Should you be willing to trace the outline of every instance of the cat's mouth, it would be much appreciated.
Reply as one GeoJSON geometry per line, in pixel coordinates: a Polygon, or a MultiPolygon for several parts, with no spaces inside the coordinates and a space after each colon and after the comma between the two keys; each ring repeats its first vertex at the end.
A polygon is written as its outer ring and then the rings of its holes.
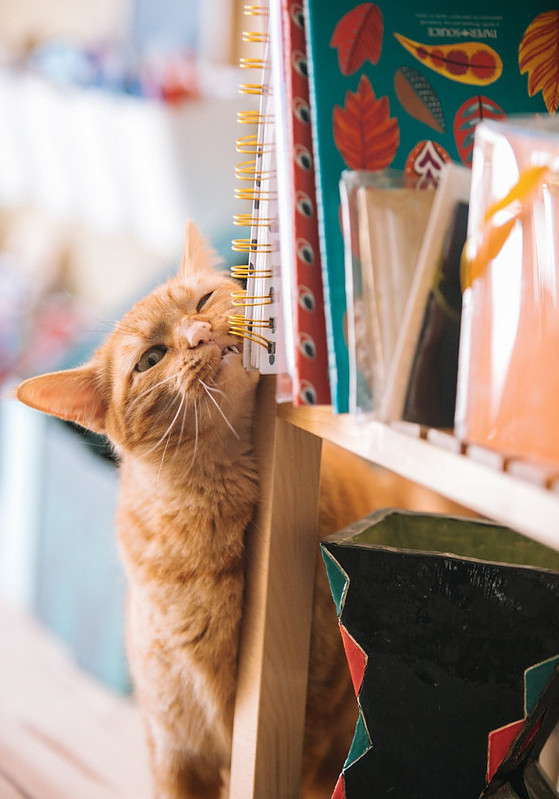
{"type": "Polygon", "coordinates": [[[215,360],[213,369],[214,373],[214,378],[230,365],[238,361],[241,351],[240,347],[234,344],[223,344],[221,348],[220,360],[216,363],[215,360]]]}
{"type": "Polygon", "coordinates": [[[231,355],[240,355],[240,347],[236,345],[227,345],[223,347],[222,346],[221,357],[222,362],[226,358],[231,355]]]}

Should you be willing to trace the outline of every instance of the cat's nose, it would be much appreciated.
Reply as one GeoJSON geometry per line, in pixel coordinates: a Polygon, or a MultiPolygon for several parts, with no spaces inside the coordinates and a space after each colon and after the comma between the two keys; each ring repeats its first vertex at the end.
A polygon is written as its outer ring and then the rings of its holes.
{"type": "Polygon", "coordinates": [[[178,334],[185,339],[188,344],[191,348],[207,343],[213,339],[213,333],[211,325],[207,322],[199,320],[191,319],[186,318],[182,320],[178,328],[178,334]]]}

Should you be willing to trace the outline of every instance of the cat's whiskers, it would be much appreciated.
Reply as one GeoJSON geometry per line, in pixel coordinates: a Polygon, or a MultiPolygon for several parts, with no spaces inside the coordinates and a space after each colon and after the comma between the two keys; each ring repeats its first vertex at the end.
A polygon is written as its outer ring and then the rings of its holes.
{"type": "Polygon", "coordinates": [[[183,397],[183,400],[186,399],[186,404],[185,402],[183,416],[180,430],[179,437],[176,447],[176,453],[180,448],[180,444],[181,446],[184,431],[185,427],[188,408],[189,403],[187,398],[183,397]]]}
{"type": "Polygon", "coordinates": [[[179,394],[172,394],[167,397],[165,404],[157,408],[158,415],[163,419],[163,422],[168,418],[170,413],[172,413],[177,401],[183,395],[179,394]]]}
{"type": "MultiPolygon", "coordinates": [[[[154,446],[149,449],[144,455],[148,455],[159,447],[168,436],[170,436],[171,431],[180,413],[184,401],[184,397],[182,397],[180,402],[179,407],[173,419],[164,433],[154,446]]],[[[174,397],[174,401],[180,398],[180,394],[174,397]]],[[[165,447],[164,455],[166,450],[167,447],[165,447]]]]}
{"type": "Polygon", "coordinates": [[[240,436],[234,428],[220,406],[216,400],[213,396],[209,388],[202,380],[198,378],[198,382],[202,385],[208,397],[215,406],[225,422],[228,427],[238,440],[240,440],[240,436]]]}
{"type": "MultiPolygon", "coordinates": [[[[164,449],[162,455],[160,463],[156,483],[157,481],[158,484],[165,457],[171,438],[171,432],[182,409],[185,402],[185,397],[181,396],[180,404],[176,413],[169,427],[166,432],[164,437],[167,437],[167,441],[164,449]]],[[[184,425],[184,419],[183,422],[184,425]]]]}
{"type": "Polygon", "coordinates": [[[163,379],[140,394],[131,402],[129,408],[132,409],[137,402],[141,399],[149,394],[164,384],[175,379],[179,376],[178,372],[163,379]]]}
{"type": "Polygon", "coordinates": [[[226,396],[224,392],[216,387],[212,387],[208,385],[202,380],[198,378],[199,381],[206,390],[218,394],[222,396],[226,396]]]}
{"type": "Polygon", "coordinates": [[[195,430],[195,434],[194,445],[192,456],[187,470],[185,471],[190,472],[193,467],[197,452],[198,444],[199,429],[198,406],[198,401],[195,397],[194,402],[195,430]]]}
{"type": "Polygon", "coordinates": [[[138,335],[138,330],[132,326],[128,326],[121,321],[114,323],[114,331],[120,333],[131,336],[137,339],[138,335]]]}

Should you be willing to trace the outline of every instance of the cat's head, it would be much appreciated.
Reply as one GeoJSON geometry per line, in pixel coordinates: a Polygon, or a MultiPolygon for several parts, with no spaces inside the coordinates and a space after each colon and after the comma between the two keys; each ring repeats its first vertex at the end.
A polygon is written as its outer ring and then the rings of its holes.
{"type": "Polygon", "coordinates": [[[120,452],[161,459],[164,447],[171,454],[190,443],[197,446],[204,436],[219,436],[224,439],[245,434],[252,411],[257,376],[242,367],[239,340],[230,335],[228,318],[231,312],[231,293],[239,286],[214,267],[215,253],[207,247],[193,223],[188,222],[180,273],[139,302],[126,314],[88,364],[79,368],[46,374],[26,380],[15,390],[18,399],[36,409],[80,425],[95,432],[106,434],[120,452]]]}

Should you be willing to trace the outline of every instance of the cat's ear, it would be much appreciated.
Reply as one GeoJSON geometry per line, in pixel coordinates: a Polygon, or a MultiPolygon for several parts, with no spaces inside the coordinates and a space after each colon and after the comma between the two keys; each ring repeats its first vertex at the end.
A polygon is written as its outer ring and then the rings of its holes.
{"type": "Polygon", "coordinates": [[[211,273],[213,273],[214,268],[220,259],[214,249],[209,246],[200,233],[198,229],[192,220],[188,220],[186,224],[185,240],[179,275],[182,279],[186,279],[211,273]]]}
{"type": "Polygon", "coordinates": [[[28,379],[19,385],[15,391],[17,399],[35,409],[78,424],[97,433],[103,433],[105,427],[106,403],[102,396],[94,370],[89,365],[80,368],[50,373],[28,379]]]}

